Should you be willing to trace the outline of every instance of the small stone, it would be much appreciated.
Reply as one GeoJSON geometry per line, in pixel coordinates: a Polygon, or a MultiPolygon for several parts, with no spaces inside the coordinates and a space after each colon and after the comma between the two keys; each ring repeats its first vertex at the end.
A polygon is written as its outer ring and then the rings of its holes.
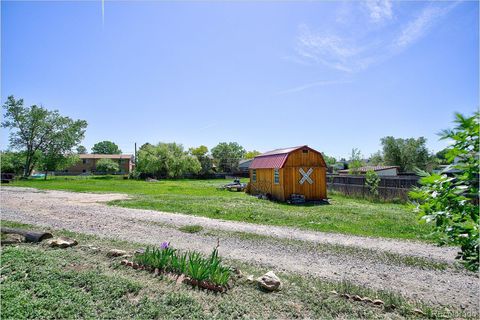
{"type": "Polygon", "coordinates": [[[247,276],[246,280],[248,281],[246,282],[254,282],[254,276],[252,275],[248,275],[250,276],[247,276]]]}
{"type": "Polygon", "coordinates": [[[58,237],[60,238],[56,238],[49,241],[48,244],[50,247],[54,247],[65,248],[74,246],[78,244],[79,243],[75,240],[71,238],[65,237],[58,237]]]}
{"type": "Polygon", "coordinates": [[[384,305],[384,302],[382,300],[376,299],[377,300],[373,300],[372,303],[375,305],[379,305],[377,306],[384,305]]]}
{"type": "Polygon", "coordinates": [[[427,315],[421,310],[417,308],[416,308],[412,310],[414,311],[413,312],[420,315],[425,315],[423,316],[427,315]]]}
{"type": "Polygon", "coordinates": [[[335,295],[339,294],[336,292],[338,291],[333,290],[329,292],[332,294],[335,295]]]}
{"type": "Polygon", "coordinates": [[[177,286],[183,283],[183,282],[185,278],[185,277],[183,274],[179,276],[178,277],[176,280],[176,284],[177,286]]]}
{"type": "Polygon", "coordinates": [[[347,299],[350,299],[351,297],[349,294],[345,293],[340,295],[342,296],[340,297],[343,297],[347,299]]]}
{"type": "Polygon", "coordinates": [[[134,263],[132,261],[128,261],[126,265],[130,267],[133,267],[134,263]]]}
{"type": "Polygon", "coordinates": [[[139,264],[134,262],[132,265],[133,268],[135,269],[139,269],[140,265],[139,264]]]}
{"type": "Polygon", "coordinates": [[[128,253],[126,251],[117,249],[111,249],[107,252],[107,256],[110,257],[119,257],[124,256],[128,253]]]}
{"type": "Polygon", "coordinates": [[[243,274],[240,269],[236,268],[234,270],[235,275],[236,273],[237,278],[242,278],[243,276],[243,274]]]}
{"type": "Polygon", "coordinates": [[[355,301],[362,301],[362,298],[360,296],[356,295],[352,296],[352,299],[355,301]]]}
{"type": "Polygon", "coordinates": [[[122,265],[127,265],[128,264],[128,260],[125,259],[120,262],[122,265]]]}
{"type": "Polygon", "coordinates": [[[157,268],[155,268],[154,271],[154,276],[158,276],[160,274],[160,270],[157,268]]]}
{"type": "Polygon", "coordinates": [[[371,303],[374,301],[368,297],[364,297],[363,296],[362,301],[367,303],[371,303]]]}
{"type": "Polygon", "coordinates": [[[281,281],[271,270],[264,275],[260,277],[256,280],[259,286],[263,289],[270,292],[279,290],[281,286],[281,281]]]}

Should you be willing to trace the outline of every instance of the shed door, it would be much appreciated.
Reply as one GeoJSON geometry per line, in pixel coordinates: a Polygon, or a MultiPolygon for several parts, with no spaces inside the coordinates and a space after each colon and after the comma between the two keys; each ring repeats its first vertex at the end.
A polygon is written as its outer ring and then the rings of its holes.
{"type": "Polygon", "coordinates": [[[326,171],[324,167],[288,167],[284,168],[285,172],[284,179],[285,198],[289,199],[291,194],[303,194],[307,200],[320,200],[326,198],[326,171]]]}

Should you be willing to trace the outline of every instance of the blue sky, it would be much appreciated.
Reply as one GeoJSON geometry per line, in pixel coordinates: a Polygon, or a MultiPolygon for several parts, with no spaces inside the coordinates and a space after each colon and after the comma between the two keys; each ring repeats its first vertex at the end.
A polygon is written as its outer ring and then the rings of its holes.
{"type": "MultiPolygon", "coordinates": [[[[366,157],[380,148],[380,138],[389,135],[402,138],[426,136],[429,149],[437,151],[445,146],[445,142],[439,142],[436,133],[450,126],[455,111],[470,114],[479,107],[479,2],[414,2],[376,1],[354,2],[256,2],[252,1],[212,2],[105,1],[103,18],[101,1],[67,2],[51,1],[47,2],[1,1],[1,101],[11,94],[24,98],[26,104],[41,104],[69,116],[87,120],[89,124],[84,144],[89,148],[100,140],[113,140],[126,152],[133,152],[133,143],[178,141],[187,147],[205,144],[210,148],[222,141],[237,141],[247,149],[265,150],[305,144],[336,157],[347,157],[353,147],[359,148],[366,157]]],[[[7,143],[7,131],[2,131],[2,150],[7,143]]]]}

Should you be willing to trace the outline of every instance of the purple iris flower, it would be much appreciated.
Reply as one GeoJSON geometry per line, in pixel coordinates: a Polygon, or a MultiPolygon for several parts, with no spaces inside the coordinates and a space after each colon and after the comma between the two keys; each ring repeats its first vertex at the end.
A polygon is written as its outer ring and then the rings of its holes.
{"type": "Polygon", "coordinates": [[[163,249],[168,249],[170,244],[169,242],[165,241],[161,244],[160,248],[163,249]]]}

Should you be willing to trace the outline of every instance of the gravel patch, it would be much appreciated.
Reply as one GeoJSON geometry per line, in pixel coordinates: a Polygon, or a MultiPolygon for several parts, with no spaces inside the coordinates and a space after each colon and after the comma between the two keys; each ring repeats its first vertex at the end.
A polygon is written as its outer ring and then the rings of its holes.
{"type": "Polygon", "coordinates": [[[354,236],[301,230],[293,228],[258,225],[245,223],[219,220],[189,215],[107,206],[104,202],[129,198],[121,194],[75,193],[60,191],[41,191],[30,188],[2,187],[0,193],[2,205],[1,210],[2,219],[10,220],[106,237],[151,244],[158,244],[166,240],[171,242],[176,248],[198,250],[208,254],[220,239],[220,253],[225,257],[270,267],[274,269],[312,275],[334,281],[346,280],[376,289],[382,289],[397,292],[413,299],[441,305],[455,305],[475,312],[479,311],[478,295],[479,291],[478,275],[470,272],[451,269],[436,270],[391,264],[385,261],[374,261],[356,254],[343,254],[337,251],[320,250],[316,251],[307,246],[290,245],[285,241],[265,241],[233,237],[229,232],[246,232],[284,240],[289,239],[318,244],[338,245],[379,251],[449,263],[453,263],[457,249],[449,247],[439,247],[419,242],[354,236]],[[206,230],[227,231],[226,235],[212,236],[203,232],[189,234],[179,231],[178,227],[194,224],[203,226],[206,230]]]}

